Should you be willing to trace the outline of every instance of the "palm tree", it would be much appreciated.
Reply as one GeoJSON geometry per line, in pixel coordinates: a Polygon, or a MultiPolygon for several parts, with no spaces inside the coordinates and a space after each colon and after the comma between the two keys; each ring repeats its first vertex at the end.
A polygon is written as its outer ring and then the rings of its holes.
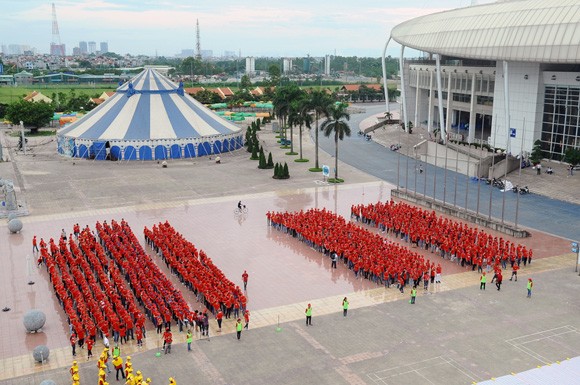
{"type": "Polygon", "coordinates": [[[297,123],[299,127],[299,160],[303,160],[302,151],[302,129],[304,125],[309,129],[311,128],[311,124],[313,119],[308,107],[308,99],[301,99],[299,102],[298,114],[297,119],[297,123]]]}
{"type": "Polygon", "coordinates": [[[319,148],[318,133],[319,129],[318,122],[323,115],[328,117],[328,113],[330,106],[333,102],[331,98],[325,91],[319,90],[315,90],[310,94],[310,98],[308,104],[309,110],[314,110],[315,114],[316,127],[315,134],[315,169],[319,171],[318,146],[319,148]]]}
{"type": "Polygon", "coordinates": [[[322,124],[320,128],[328,138],[334,132],[335,148],[335,172],[334,181],[339,183],[338,174],[338,141],[343,140],[344,136],[350,136],[351,132],[350,125],[346,122],[350,119],[350,115],[346,110],[346,105],[341,102],[330,107],[327,119],[322,124]]]}

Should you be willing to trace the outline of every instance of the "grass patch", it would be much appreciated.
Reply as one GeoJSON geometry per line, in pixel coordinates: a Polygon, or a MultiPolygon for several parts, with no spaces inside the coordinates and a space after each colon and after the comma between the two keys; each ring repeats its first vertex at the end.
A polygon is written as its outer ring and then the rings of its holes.
{"type": "Polygon", "coordinates": [[[298,155],[298,153],[296,152],[290,151],[292,152],[286,152],[285,155],[298,155]]]}
{"type": "MultiPolygon", "coordinates": [[[[56,130],[38,130],[35,132],[29,130],[25,130],[25,136],[28,137],[40,137],[53,136],[56,134],[56,130]]],[[[11,131],[9,135],[11,137],[19,137],[21,136],[21,132],[22,131],[19,130],[15,131],[11,131]]]]}
{"type": "Polygon", "coordinates": [[[303,162],[301,163],[309,162],[309,159],[301,158],[293,160],[296,162],[303,162]]]}
{"type": "Polygon", "coordinates": [[[338,178],[329,178],[327,181],[330,183],[343,183],[344,181],[344,179],[338,178]]]}
{"type": "Polygon", "coordinates": [[[284,145],[279,148],[283,149],[287,149],[291,147],[288,145],[284,145]]]}
{"type": "Polygon", "coordinates": [[[318,167],[312,167],[314,168],[309,168],[309,171],[312,172],[322,172],[322,168],[318,167]]]}
{"type": "Polygon", "coordinates": [[[250,157],[250,160],[259,160],[259,157],[250,157]]]}

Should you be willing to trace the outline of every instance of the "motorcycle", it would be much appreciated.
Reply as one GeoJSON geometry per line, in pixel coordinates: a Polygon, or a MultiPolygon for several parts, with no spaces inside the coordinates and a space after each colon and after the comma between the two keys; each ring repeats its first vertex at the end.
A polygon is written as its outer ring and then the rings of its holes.
{"type": "Polygon", "coordinates": [[[519,189],[519,194],[523,195],[525,194],[529,194],[529,190],[528,186],[526,186],[524,187],[519,189]]]}

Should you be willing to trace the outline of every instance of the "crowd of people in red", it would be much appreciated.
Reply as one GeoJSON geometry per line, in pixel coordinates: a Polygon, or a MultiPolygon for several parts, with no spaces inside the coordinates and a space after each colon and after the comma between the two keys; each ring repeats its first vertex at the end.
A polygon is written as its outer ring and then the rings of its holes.
{"type": "Polygon", "coordinates": [[[478,271],[496,269],[501,265],[506,270],[508,262],[513,269],[513,265],[532,263],[533,252],[525,246],[490,234],[461,222],[438,216],[435,211],[422,209],[403,202],[398,203],[392,201],[366,205],[352,205],[351,210],[351,216],[357,220],[377,227],[384,231],[391,232],[397,237],[444,257],[456,262],[464,266],[471,266],[472,270],[478,269],[478,271]]]}
{"type": "Polygon", "coordinates": [[[267,212],[268,223],[281,231],[288,233],[332,258],[336,256],[342,260],[357,276],[362,276],[375,282],[389,286],[396,283],[402,293],[405,285],[412,283],[415,288],[426,277],[425,289],[429,281],[434,284],[437,274],[441,275],[441,266],[435,264],[422,256],[397,243],[392,242],[357,225],[325,209],[309,209],[311,210],[291,213],[286,212],[282,213],[267,212]]]}
{"type": "Polygon", "coordinates": [[[66,233],[62,234],[57,244],[51,237],[48,245],[41,238],[38,265],[45,264],[58,301],[63,307],[71,327],[71,335],[70,340],[74,356],[76,343],[82,348],[87,337],[87,346],[89,354],[98,333],[106,337],[112,330],[117,332],[117,338],[124,342],[129,335],[133,336],[134,325],[143,326],[143,317],[124,281],[121,272],[106,256],[89,227],[80,232],[75,230],[75,239],[71,236],[67,243],[66,233]]]}
{"type": "Polygon", "coordinates": [[[241,289],[228,279],[222,271],[216,266],[203,250],[198,250],[195,245],[188,241],[167,222],[152,226],[152,229],[144,228],[144,235],[147,242],[163,259],[167,265],[189,289],[193,291],[210,312],[217,316],[221,310],[227,319],[233,313],[235,318],[239,318],[240,310],[246,313],[246,298],[241,289]]]}
{"type": "Polygon", "coordinates": [[[135,296],[141,305],[145,307],[147,315],[157,328],[158,334],[163,332],[163,326],[170,328],[172,319],[178,321],[180,326],[190,317],[190,309],[182,294],[172,283],[144,250],[127,223],[123,220],[119,223],[113,220],[110,225],[105,222],[96,224],[97,233],[100,239],[101,244],[109,256],[124,276],[135,296]]]}

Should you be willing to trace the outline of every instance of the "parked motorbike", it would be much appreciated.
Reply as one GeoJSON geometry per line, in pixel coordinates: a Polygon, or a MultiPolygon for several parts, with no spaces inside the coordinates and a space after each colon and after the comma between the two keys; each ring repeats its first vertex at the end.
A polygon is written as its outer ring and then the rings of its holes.
{"type": "Polygon", "coordinates": [[[527,194],[529,194],[529,190],[528,186],[526,186],[524,187],[519,189],[519,193],[522,195],[527,194]]]}

